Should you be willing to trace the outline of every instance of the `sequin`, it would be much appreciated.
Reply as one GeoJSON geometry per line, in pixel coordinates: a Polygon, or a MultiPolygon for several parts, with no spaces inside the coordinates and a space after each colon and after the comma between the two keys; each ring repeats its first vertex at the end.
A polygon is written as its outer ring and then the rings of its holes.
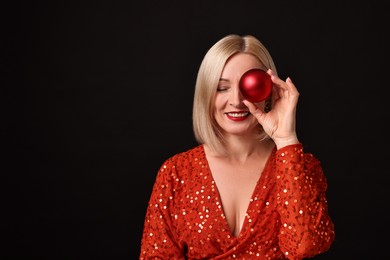
{"type": "Polygon", "coordinates": [[[165,161],[158,172],[149,202],[145,218],[143,235],[141,242],[140,260],[155,259],[253,259],[256,255],[256,259],[299,259],[312,257],[328,250],[335,239],[334,226],[328,212],[326,196],[327,184],[320,163],[312,154],[304,153],[301,143],[274,150],[265,169],[257,183],[248,208],[243,227],[238,237],[233,236],[228,226],[221,202],[202,145],[176,155],[165,161]]]}

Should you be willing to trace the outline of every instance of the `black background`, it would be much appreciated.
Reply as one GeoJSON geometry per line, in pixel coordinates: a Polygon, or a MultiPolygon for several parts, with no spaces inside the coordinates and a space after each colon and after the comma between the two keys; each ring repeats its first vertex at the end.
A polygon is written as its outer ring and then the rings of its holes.
{"type": "Polygon", "coordinates": [[[146,207],[156,173],[165,158],[196,145],[192,130],[192,99],[197,71],[205,53],[217,40],[230,33],[255,35],[266,45],[271,53],[282,78],[291,77],[301,94],[298,106],[297,127],[298,135],[306,150],[314,153],[322,162],[328,181],[328,196],[329,210],[336,227],[336,238],[330,250],[315,259],[383,259],[388,253],[389,234],[387,212],[389,202],[388,133],[385,129],[388,119],[388,44],[385,40],[389,32],[387,25],[390,10],[387,3],[348,1],[225,1],[89,1],[77,2],[39,1],[3,3],[1,7],[1,131],[3,152],[1,167],[1,233],[0,256],[23,256],[42,259],[137,259],[146,207]]]}

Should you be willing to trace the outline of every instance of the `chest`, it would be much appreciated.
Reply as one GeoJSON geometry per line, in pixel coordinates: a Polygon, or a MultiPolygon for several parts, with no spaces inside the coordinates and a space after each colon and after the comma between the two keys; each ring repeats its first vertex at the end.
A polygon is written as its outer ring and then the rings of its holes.
{"type": "Polygon", "coordinates": [[[277,242],[277,232],[272,228],[277,228],[279,224],[275,206],[276,191],[274,179],[268,175],[269,170],[260,174],[238,178],[223,178],[224,183],[217,186],[217,181],[218,177],[214,178],[210,171],[205,167],[199,173],[184,181],[188,184],[186,189],[177,193],[175,197],[177,205],[174,215],[174,229],[179,240],[186,244],[189,250],[189,254],[201,254],[205,253],[202,248],[210,247],[215,248],[207,253],[225,251],[236,246],[240,240],[237,238],[251,236],[250,240],[254,247],[263,250],[269,246],[275,247],[277,245],[270,245],[269,241],[277,242]],[[239,232],[235,232],[233,228],[238,228],[239,232]],[[246,199],[241,195],[245,193],[246,199]],[[236,225],[237,219],[240,223],[236,225]],[[238,200],[238,196],[243,197],[238,200]]]}
{"type": "Polygon", "coordinates": [[[233,236],[237,237],[242,229],[248,209],[249,204],[255,191],[257,185],[260,180],[264,167],[264,162],[250,162],[244,165],[236,166],[217,161],[210,163],[210,172],[216,184],[218,195],[221,201],[223,212],[226,218],[226,221],[233,236]]]}

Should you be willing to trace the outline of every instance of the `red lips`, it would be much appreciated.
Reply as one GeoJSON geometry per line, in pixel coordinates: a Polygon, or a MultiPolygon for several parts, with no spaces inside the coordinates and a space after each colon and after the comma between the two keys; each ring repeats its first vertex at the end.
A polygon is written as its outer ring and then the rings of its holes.
{"type": "Polygon", "coordinates": [[[273,84],[270,76],[264,71],[260,69],[251,69],[244,73],[241,78],[239,82],[239,87],[242,94],[245,99],[251,102],[260,102],[266,99],[271,93],[273,84]]]}

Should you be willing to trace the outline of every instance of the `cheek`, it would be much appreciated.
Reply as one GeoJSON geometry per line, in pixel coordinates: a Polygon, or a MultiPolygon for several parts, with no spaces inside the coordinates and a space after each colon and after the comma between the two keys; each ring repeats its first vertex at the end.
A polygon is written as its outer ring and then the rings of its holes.
{"type": "Polygon", "coordinates": [[[221,95],[217,95],[214,101],[214,113],[217,113],[219,109],[220,110],[224,108],[224,106],[225,102],[223,96],[221,95]]]}
{"type": "Polygon", "coordinates": [[[219,121],[221,117],[222,118],[223,117],[223,113],[220,109],[216,108],[214,108],[214,110],[213,114],[214,120],[219,121]]]}
{"type": "Polygon", "coordinates": [[[214,106],[217,107],[224,103],[225,95],[217,93],[217,94],[214,99],[214,106]]]}
{"type": "Polygon", "coordinates": [[[214,103],[213,112],[212,112],[214,120],[219,124],[220,124],[222,119],[223,119],[224,115],[224,108],[222,104],[221,104],[221,100],[219,100],[220,102],[218,102],[218,100],[217,98],[214,103]]]}

